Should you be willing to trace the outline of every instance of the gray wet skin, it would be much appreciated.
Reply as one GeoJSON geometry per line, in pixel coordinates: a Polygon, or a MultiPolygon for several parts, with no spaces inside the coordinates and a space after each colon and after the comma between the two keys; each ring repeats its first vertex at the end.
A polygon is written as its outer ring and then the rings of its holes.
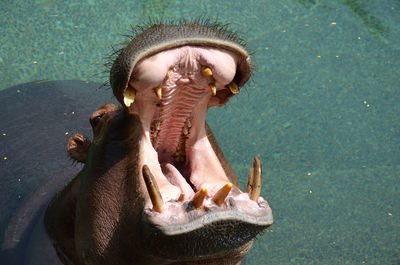
{"type": "Polygon", "coordinates": [[[273,223],[271,210],[267,202],[259,196],[261,181],[261,165],[258,160],[253,165],[249,182],[247,192],[241,191],[236,176],[226,160],[205,120],[207,108],[225,104],[249,78],[251,73],[251,61],[248,53],[235,35],[216,25],[203,25],[196,22],[178,25],[154,25],[136,35],[126,47],[120,51],[111,69],[110,81],[115,96],[122,106],[108,104],[100,107],[90,118],[94,139],[90,142],[75,134],[69,143],[69,153],[72,158],[85,163],[83,170],[54,197],[45,214],[45,225],[59,252],[75,264],[239,264],[250,248],[254,237],[273,223]]]}

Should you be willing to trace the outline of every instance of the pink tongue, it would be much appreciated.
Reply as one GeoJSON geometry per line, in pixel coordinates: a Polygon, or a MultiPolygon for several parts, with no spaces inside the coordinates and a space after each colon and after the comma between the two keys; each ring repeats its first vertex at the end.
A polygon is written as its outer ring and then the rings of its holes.
{"type": "Polygon", "coordinates": [[[181,174],[172,164],[168,163],[164,163],[160,165],[163,173],[169,182],[174,185],[179,187],[184,193],[185,195],[184,200],[189,200],[193,197],[194,193],[194,192],[190,185],[188,184],[186,180],[181,174]]]}

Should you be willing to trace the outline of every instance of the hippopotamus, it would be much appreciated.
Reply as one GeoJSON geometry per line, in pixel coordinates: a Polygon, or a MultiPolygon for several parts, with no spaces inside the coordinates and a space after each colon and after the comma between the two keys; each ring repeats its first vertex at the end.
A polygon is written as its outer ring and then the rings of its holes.
{"type": "Polygon", "coordinates": [[[135,264],[139,265],[174,264],[245,264],[245,255],[249,250],[255,237],[273,223],[272,211],[266,200],[260,196],[262,177],[261,161],[257,154],[251,166],[246,189],[242,191],[234,172],[224,156],[206,120],[207,109],[214,106],[223,106],[232,97],[240,93],[240,88],[249,80],[252,70],[251,58],[243,42],[237,35],[218,24],[203,23],[198,21],[172,24],[157,23],[143,28],[133,36],[126,46],[117,51],[110,69],[110,84],[117,103],[101,105],[89,118],[93,136],[92,141],[79,132],[68,138],[67,151],[72,160],[84,164],[78,173],[73,169],[64,186],[54,195],[43,214],[44,228],[49,237],[49,241],[62,264],[135,264]]]}

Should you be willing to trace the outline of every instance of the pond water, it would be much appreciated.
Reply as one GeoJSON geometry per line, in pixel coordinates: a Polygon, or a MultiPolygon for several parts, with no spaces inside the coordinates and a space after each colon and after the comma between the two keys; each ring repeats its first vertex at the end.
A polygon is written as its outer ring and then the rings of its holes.
{"type": "MultiPolygon", "coordinates": [[[[259,154],[263,163],[263,185],[262,196],[268,200],[273,211],[275,224],[259,237],[247,257],[248,264],[400,264],[400,44],[400,0],[348,0],[326,1],[311,0],[251,1],[117,1],[90,1],[21,0],[1,2],[0,89],[37,80],[76,80],[104,82],[108,79],[107,68],[103,66],[113,48],[127,39],[121,35],[130,33],[130,26],[161,18],[167,21],[205,17],[226,23],[246,41],[252,54],[255,67],[253,77],[243,90],[224,107],[211,109],[208,114],[208,121],[244,188],[253,156],[259,154]]],[[[6,174],[0,176],[2,197],[0,227],[2,237],[11,212],[45,178],[43,174],[28,181],[6,174]]],[[[11,158],[4,150],[0,150],[0,166],[11,158]]],[[[7,129],[0,119],[0,137],[7,137],[7,129]]]]}

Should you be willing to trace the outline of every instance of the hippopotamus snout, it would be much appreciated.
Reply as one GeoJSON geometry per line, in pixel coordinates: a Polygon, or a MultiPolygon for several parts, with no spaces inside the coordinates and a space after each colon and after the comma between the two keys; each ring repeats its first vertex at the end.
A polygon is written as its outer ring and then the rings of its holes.
{"type": "Polygon", "coordinates": [[[47,230],[63,252],[76,264],[235,264],[240,261],[250,248],[254,237],[273,222],[271,210],[268,204],[260,195],[262,176],[260,158],[256,156],[250,171],[246,192],[241,190],[236,176],[223,155],[205,119],[208,107],[224,105],[232,96],[237,95],[250,76],[252,67],[249,54],[236,35],[214,25],[203,25],[195,22],[181,25],[154,25],[136,35],[126,47],[120,51],[112,66],[110,79],[113,92],[122,107],[110,104],[100,107],[90,118],[94,136],[91,142],[81,135],[71,137],[67,148],[71,157],[85,164],[82,170],[50,204],[45,219],[47,230]],[[68,224],[59,222],[63,218],[70,220],[68,224]],[[59,211],[60,207],[69,211],[59,211]]]}

